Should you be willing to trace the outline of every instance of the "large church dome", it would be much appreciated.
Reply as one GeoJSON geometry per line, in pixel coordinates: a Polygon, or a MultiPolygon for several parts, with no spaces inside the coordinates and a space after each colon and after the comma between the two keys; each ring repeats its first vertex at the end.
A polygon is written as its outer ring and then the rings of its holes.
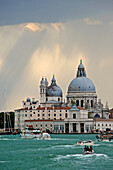
{"type": "Polygon", "coordinates": [[[92,81],[86,77],[76,77],[78,78],[73,79],[70,84],[68,88],[68,92],[95,92],[95,87],[92,81]]]}
{"type": "Polygon", "coordinates": [[[78,68],[77,74],[76,78],[73,79],[70,84],[68,88],[68,92],[95,92],[95,87],[93,83],[90,79],[86,77],[86,73],[83,63],[82,65],[82,60],[81,60],[79,65],[78,68]]]}
{"type": "Polygon", "coordinates": [[[62,91],[60,87],[58,85],[57,87],[56,81],[54,75],[53,76],[52,81],[50,86],[48,87],[47,88],[46,95],[49,96],[55,96],[62,97],[62,91]]]}

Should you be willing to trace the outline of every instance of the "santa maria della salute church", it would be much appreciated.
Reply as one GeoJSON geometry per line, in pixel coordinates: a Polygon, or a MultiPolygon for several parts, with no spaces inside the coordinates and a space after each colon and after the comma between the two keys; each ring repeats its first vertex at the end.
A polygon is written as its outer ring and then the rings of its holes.
{"type": "Polygon", "coordinates": [[[27,125],[31,125],[35,128],[37,128],[43,131],[47,130],[53,133],[90,133],[94,131],[95,130],[106,130],[108,129],[113,130],[113,119],[110,119],[109,106],[108,108],[107,102],[104,108],[103,105],[97,96],[95,86],[91,80],[87,77],[86,71],[84,65],[82,64],[82,60],[80,60],[80,63],[78,67],[76,76],[69,84],[66,98],[66,102],[64,102],[62,89],[58,86],[56,79],[57,78],[53,75],[50,86],[48,83],[47,78],[43,78],[40,82],[40,103],[38,100],[27,98],[25,102],[24,100],[22,103],[23,105],[21,109],[15,110],[15,129],[18,130],[24,130],[27,125]]]}

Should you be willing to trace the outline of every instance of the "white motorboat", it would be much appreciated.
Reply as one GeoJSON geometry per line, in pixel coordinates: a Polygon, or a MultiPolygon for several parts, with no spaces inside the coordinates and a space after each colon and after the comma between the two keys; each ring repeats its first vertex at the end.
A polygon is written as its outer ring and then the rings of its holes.
{"type": "Polygon", "coordinates": [[[84,155],[89,154],[94,154],[94,150],[90,151],[87,151],[83,150],[83,153],[84,155]]]}
{"type": "Polygon", "coordinates": [[[37,129],[34,130],[33,128],[26,127],[25,130],[23,130],[21,134],[20,134],[22,138],[29,139],[37,138],[40,139],[50,139],[51,138],[49,134],[45,132],[43,133],[41,133],[41,131],[37,129]]]}
{"type": "Polygon", "coordinates": [[[110,139],[105,138],[107,139],[104,138],[100,138],[102,139],[98,139],[98,141],[103,142],[108,142],[112,140],[110,139]]]}
{"type": "Polygon", "coordinates": [[[94,142],[91,140],[87,140],[85,141],[81,141],[76,143],[76,145],[94,145],[94,142]]]}

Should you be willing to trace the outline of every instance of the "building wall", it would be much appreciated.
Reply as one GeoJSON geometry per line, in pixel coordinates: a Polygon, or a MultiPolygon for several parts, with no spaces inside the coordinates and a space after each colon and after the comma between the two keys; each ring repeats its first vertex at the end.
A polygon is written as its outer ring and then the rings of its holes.
{"type": "Polygon", "coordinates": [[[113,130],[113,119],[95,119],[94,121],[94,125],[95,129],[96,129],[103,131],[107,131],[105,130],[109,129],[113,130]]]}
{"type": "Polygon", "coordinates": [[[82,102],[83,100],[83,106],[85,109],[85,104],[86,104],[90,105],[88,106],[91,107],[91,102],[92,100],[94,104],[95,103],[97,102],[97,97],[96,93],[75,93],[69,92],[67,96],[67,102],[69,102],[70,101],[71,103],[71,99],[72,101],[75,97],[77,102],[77,99],[79,101],[79,105],[77,106],[82,107],[81,102],[82,104],[81,100],[82,102]]]}

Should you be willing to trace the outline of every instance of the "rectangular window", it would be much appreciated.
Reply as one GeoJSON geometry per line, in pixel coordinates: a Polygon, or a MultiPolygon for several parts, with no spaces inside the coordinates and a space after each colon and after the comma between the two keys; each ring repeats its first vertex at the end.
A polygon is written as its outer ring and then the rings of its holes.
{"type": "Polygon", "coordinates": [[[50,112],[50,110],[47,111],[50,112]]]}
{"type": "Polygon", "coordinates": [[[89,125],[86,125],[85,128],[86,132],[90,131],[89,130],[89,125]]]}
{"type": "Polygon", "coordinates": [[[62,116],[62,114],[59,115],[62,116]]]}
{"type": "Polygon", "coordinates": [[[33,112],[34,114],[36,113],[34,112],[33,112]]]}
{"type": "Polygon", "coordinates": [[[32,112],[31,110],[30,112],[32,112]]]}
{"type": "Polygon", "coordinates": [[[56,114],[53,115],[56,116],[56,114]]]}
{"type": "Polygon", "coordinates": [[[60,111],[61,113],[61,110],[60,111]]]}
{"type": "Polygon", "coordinates": [[[54,125],[54,130],[56,133],[59,129],[59,126],[58,125],[54,125]]]}
{"type": "Polygon", "coordinates": [[[40,114],[38,114],[38,117],[40,117],[40,114]]]}
{"type": "Polygon", "coordinates": [[[32,114],[30,114],[30,117],[32,117],[32,114]]]}
{"type": "Polygon", "coordinates": [[[73,119],[76,119],[76,114],[73,114],[73,119]]]}
{"type": "Polygon", "coordinates": [[[63,131],[64,131],[64,125],[60,125],[60,130],[63,131]]]}
{"type": "Polygon", "coordinates": [[[53,111],[56,112],[56,110],[53,111]]]}
{"type": "Polygon", "coordinates": [[[27,117],[27,114],[25,114],[25,117],[27,117]]]}
{"type": "Polygon", "coordinates": [[[26,110],[25,112],[27,112],[26,110]]]}
{"type": "Polygon", "coordinates": [[[45,116],[45,114],[42,115],[45,116]]]}
{"type": "Polygon", "coordinates": [[[47,115],[50,116],[50,114],[47,115]]]}

